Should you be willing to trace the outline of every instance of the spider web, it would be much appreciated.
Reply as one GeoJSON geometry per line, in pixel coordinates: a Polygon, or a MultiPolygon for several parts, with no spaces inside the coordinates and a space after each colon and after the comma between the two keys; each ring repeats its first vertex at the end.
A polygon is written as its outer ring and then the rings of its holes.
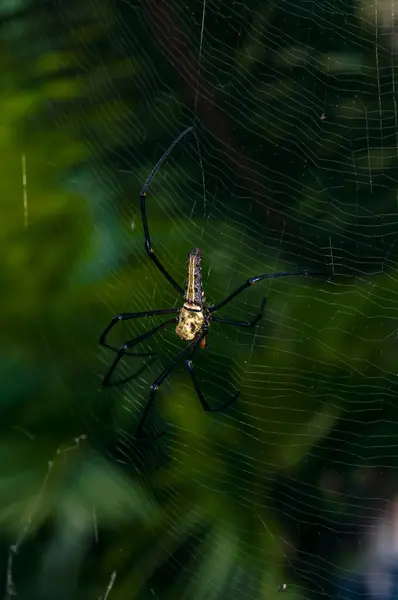
{"type": "MultiPolygon", "coordinates": [[[[136,465],[162,508],[159,547],[146,552],[153,569],[142,574],[141,585],[150,585],[154,597],[162,597],[160,579],[168,580],[175,598],[270,598],[282,582],[305,598],[332,593],[338,579],[341,598],[355,585],[351,568],[363,569],[364,554],[349,552],[378,522],[371,511],[375,498],[392,499],[384,485],[375,490],[374,473],[396,467],[396,379],[397,144],[395,2],[229,2],[204,0],[200,2],[113,3],[114,23],[107,42],[123,60],[131,60],[133,76],[120,87],[110,73],[103,100],[132,101],[125,125],[108,133],[113,146],[95,175],[101,197],[101,249],[110,274],[104,300],[110,318],[117,313],[180,306],[182,301],[145,255],[138,193],[152,167],[175,137],[191,123],[196,128],[182,140],[157,173],[149,191],[147,209],[152,245],[171,275],[183,286],[187,253],[195,246],[203,249],[203,283],[208,302],[218,302],[249,277],[268,272],[309,268],[326,272],[324,278],[293,277],[259,283],[219,311],[219,316],[246,321],[257,314],[263,295],[268,296],[265,317],[254,330],[213,323],[208,337],[209,349],[195,354],[195,369],[208,402],[216,407],[239,388],[242,395],[226,413],[204,414],[182,365],[178,365],[163,385],[146,424],[149,435],[166,429],[168,435],[147,447],[137,447],[133,434],[153,382],[183,346],[172,328],[160,332],[144,345],[155,357],[131,384],[100,392],[94,415],[105,406],[115,441],[113,455],[127,466],[136,465]]],[[[162,316],[119,324],[113,338],[121,344],[161,322],[162,316]]],[[[118,376],[127,376],[144,365],[142,360],[126,359],[119,365],[118,376]]],[[[101,349],[102,377],[114,356],[101,349]]],[[[97,153],[102,141],[92,137],[91,145],[97,153]]]]}

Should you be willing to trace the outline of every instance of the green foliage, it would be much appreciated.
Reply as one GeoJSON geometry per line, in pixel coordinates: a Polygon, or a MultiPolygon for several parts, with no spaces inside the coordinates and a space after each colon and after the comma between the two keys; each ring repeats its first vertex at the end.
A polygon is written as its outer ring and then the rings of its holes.
{"type": "MultiPolygon", "coordinates": [[[[209,301],[219,299],[251,275],[305,264],[329,271],[330,278],[281,280],[249,290],[224,314],[241,319],[255,313],[265,292],[268,297],[266,317],[255,331],[211,330],[209,350],[199,360],[198,370],[212,401],[240,387],[243,395],[226,415],[203,413],[182,369],[164,387],[149,422],[149,435],[166,426],[169,435],[153,445],[139,446],[132,436],[150,383],[177,348],[173,330],[154,343],[161,359],[125,390],[104,391],[99,384],[112,354],[97,347],[99,334],[115,313],[178,305],[174,294],[145,256],[138,201],[139,189],[153,165],[185,118],[181,106],[188,103],[184,85],[175,92],[176,67],[164,69],[164,85],[157,80],[164,51],[160,37],[149,35],[145,13],[127,23],[134,45],[123,47],[123,22],[105,1],[84,8],[73,1],[61,16],[29,7],[2,30],[0,101],[0,255],[1,347],[0,530],[4,565],[8,564],[6,597],[11,598],[14,584],[20,598],[105,598],[110,585],[109,598],[274,598],[285,575],[283,562],[296,550],[315,552],[296,533],[293,519],[311,520],[313,514],[341,527],[354,510],[350,491],[328,489],[321,475],[331,463],[352,483],[361,467],[396,466],[396,455],[388,450],[395,437],[396,408],[390,399],[396,396],[396,249],[391,243],[396,192],[380,185],[376,201],[368,192],[363,170],[377,177],[396,168],[396,157],[382,146],[348,159],[341,148],[342,120],[354,144],[368,131],[365,121],[378,102],[359,85],[364,72],[377,72],[370,58],[370,32],[363,36],[363,53],[357,54],[353,39],[343,51],[299,40],[272,53],[267,32],[280,25],[280,12],[259,7],[254,0],[247,4],[263,16],[261,27],[255,24],[221,68],[216,59],[207,66],[209,81],[217,80],[215,98],[221,106],[231,81],[235,81],[228,119],[240,123],[236,137],[242,152],[280,175],[269,186],[281,221],[272,225],[264,195],[241,186],[245,179],[202,114],[196,124],[199,143],[192,137],[162,168],[152,186],[148,208],[152,239],[172,274],[181,282],[187,251],[195,245],[204,247],[206,295],[209,301]],[[323,122],[303,100],[303,68],[307,78],[320,75],[314,95],[322,96],[325,74],[356,77],[353,94],[346,90],[323,122]],[[330,173],[321,166],[338,160],[346,162],[365,199],[354,207],[351,186],[342,189],[338,207],[328,195],[330,173]],[[294,165],[280,150],[301,118],[304,124],[297,133],[294,165]],[[300,158],[308,143],[318,162],[309,169],[300,158]],[[309,124],[319,118],[318,138],[307,140],[309,124]],[[357,229],[370,226],[364,243],[357,229]],[[381,214],[385,219],[373,236],[381,214]],[[155,90],[149,100],[142,91],[155,90]]],[[[211,20],[206,24],[215,50],[224,38],[211,20]]],[[[337,562],[344,552],[331,546],[318,552],[328,560],[337,562]]],[[[303,597],[299,586],[290,585],[289,596],[303,597]]],[[[239,23],[238,7],[230,6],[231,21],[239,23]]],[[[115,334],[123,338],[145,324],[115,334]]],[[[344,172],[332,171],[339,187],[344,172]]]]}

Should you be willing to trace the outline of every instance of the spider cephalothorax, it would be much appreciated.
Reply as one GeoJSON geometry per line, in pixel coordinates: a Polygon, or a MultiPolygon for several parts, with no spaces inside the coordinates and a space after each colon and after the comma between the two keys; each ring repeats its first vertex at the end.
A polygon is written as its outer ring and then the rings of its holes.
{"type": "Polygon", "coordinates": [[[180,311],[178,323],[176,327],[176,332],[179,337],[184,340],[189,341],[193,340],[205,324],[206,320],[205,315],[203,310],[194,305],[188,305],[185,303],[180,311]]]}
{"type": "Polygon", "coordinates": [[[150,387],[149,399],[143,411],[137,427],[136,436],[140,435],[149,411],[156,397],[157,391],[175,366],[184,359],[199,401],[205,411],[222,411],[234,402],[239,395],[239,391],[218,408],[210,407],[203,394],[193,368],[192,358],[198,347],[204,347],[206,338],[211,322],[215,322],[247,328],[252,327],[262,318],[266,301],[264,297],[257,315],[251,321],[239,321],[213,316],[215,312],[226,305],[245,289],[262,280],[278,277],[291,276],[308,276],[313,273],[307,270],[296,272],[282,272],[258,275],[247,280],[223,300],[212,306],[206,306],[202,282],[202,251],[195,247],[188,255],[187,271],[185,289],[180,286],[169,273],[157,257],[151,245],[146,210],[146,201],[148,189],[152,179],[156,172],[175,146],[193,127],[189,127],[176,138],[151,171],[140,193],[141,214],[145,238],[145,251],[150,259],[165,278],[184,299],[182,308],[151,309],[141,312],[119,314],[112,319],[100,336],[99,343],[116,352],[116,357],[102,381],[105,386],[120,384],[133,379],[138,374],[116,381],[111,381],[112,376],[122,357],[126,355],[137,356],[148,356],[148,353],[135,354],[128,351],[151,337],[157,332],[171,324],[176,323],[176,333],[180,338],[188,343],[155,380],[150,387]],[[175,315],[144,333],[127,342],[119,349],[106,342],[107,335],[118,321],[150,316],[163,315],[175,315]]]}

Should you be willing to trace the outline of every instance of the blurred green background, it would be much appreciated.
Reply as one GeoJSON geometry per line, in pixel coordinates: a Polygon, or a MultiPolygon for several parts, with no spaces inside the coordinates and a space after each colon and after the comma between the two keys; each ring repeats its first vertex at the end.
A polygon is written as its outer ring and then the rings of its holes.
{"type": "MultiPolygon", "coordinates": [[[[9,599],[259,599],[276,597],[285,581],[290,599],[333,596],[336,583],[362,558],[364,537],[374,524],[374,511],[396,494],[397,441],[397,192],[398,170],[394,11],[391,2],[287,2],[137,1],[20,0],[0,3],[1,73],[0,117],[1,345],[0,532],[3,597],[9,599]],[[184,282],[186,255],[192,247],[203,247],[205,292],[209,302],[217,302],[250,276],[280,270],[315,269],[325,272],[323,279],[288,278],[256,285],[225,308],[220,316],[244,320],[255,316],[265,293],[268,299],[265,318],[254,331],[213,325],[206,352],[196,354],[195,365],[208,401],[215,406],[240,387],[242,396],[226,414],[204,414],[181,365],[164,385],[146,424],[148,436],[166,428],[167,435],[153,444],[137,444],[133,435],[153,381],[182,346],[172,330],[163,332],[146,345],[157,357],[134,382],[109,390],[100,386],[113,354],[98,346],[98,337],[115,313],[179,306],[180,300],[145,255],[138,194],[151,168],[178,133],[191,124],[195,130],[181,142],[154,179],[148,200],[148,217],[154,249],[178,282],[184,282]]],[[[156,318],[123,324],[113,333],[120,344],[159,322],[156,318]]],[[[119,366],[122,376],[142,368],[140,359],[127,359],[119,366]]]]}

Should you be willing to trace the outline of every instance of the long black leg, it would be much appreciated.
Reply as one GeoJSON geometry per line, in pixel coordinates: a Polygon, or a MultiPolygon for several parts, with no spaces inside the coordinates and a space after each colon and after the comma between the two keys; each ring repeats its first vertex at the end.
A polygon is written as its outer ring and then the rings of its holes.
{"type": "Polygon", "coordinates": [[[158,376],[150,387],[150,393],[148,401],[143,411],[139,422],[137,428],[136,433],[136,437],[139,438],[143,428],[144,423],[151,408],[156,398],[156,395],[160,387],[172,370],[177,364],[181,360],[188,354],[192,351],[192,347],[197,345],[198,341],[194,340],[179,353],[171,362],[162,373],[158,376]]]}
{"type": "Polygon", "coordinates": [[[196,393],[201,404],[205,412],[219,412],[223,411],[229,407],[237,399],[240,394],[240,390],[236,394],[220,407],[215,408],[211,408],[205,399],[201,390],[195,374],[193,368],[193,363],[189,358],[186,362],[186,365],[190,374],[196,393]]]}
{"type": "Polygon", "coordinates": [[[150,173],[140,193],[141,214],[145,237],[145,249],[148,256],[156,266],[158,269],[169,282],[177,291],[180,295],[184,296],[184,290],[167,271],[157,257],[151,245],[151,241],[149,231],[146,212],[146,198],[150,184],[156,172],[173,149],[178,143],[188,132],[192,130],[192,126],[185,130],[176,138],[158,161],[150,173]]]}
{"type": "Polygon", "coordinates": [[[230,302],[230,301],[247,288],[256,283],[262,280],[280,277],[291,276],[304,276],[319,275],[323,275],[323,273],[310,271],[311,270],[304,270],[297,272],[280,272],[269,274],[265,274],[253,277],[249,279],[243,284],[239,287],[222,301],[208,308],[209,313],[215,312],[230,302]]]}
{"type": "Polygon", "coordinates": [[[101,335],[98,343],[114,351],[119,352],[120,349],[110,345],[105,341],[107,335],[114,326],[120,321],[127,320],[149,316],[163,315],[168,314],[175,314],[180,310],[175,308],[170,308],[166,309],[152,310],[148,311],[131,313],[122,313],[118,315],[114,316],[108,325],[104,330],[101,335]]]}
{"type": "MultiPolygon", "coordinates": [[[[117,355],[105,376],[103,382],[103,386],[115,386],[130,381],[136,377],[135,375],[112,382],[110,381],[113,373],[121,359],[126,355],[131,356],[138,356],[133,354],[129,354],[126,350],[135,346],[139,343],[153,336],[158,331],[164,328],[173,322],[177,322],[175,317],[168,320],[130,341],[125,344],[117,351],[117,355]]],[[[154,356],[149,353],[140,356],[154,356]]]]}
{"type": "Polygon", "coordinates": [[[257,323],[263,316],[266,303],[266,297],[264,297],[261,305],[259,313],[250,321],[239,321],[226,319],[218,317],[212,317],[212,321],[220,323],[233,325],[248,328],[254,327],[257,323]]]}

